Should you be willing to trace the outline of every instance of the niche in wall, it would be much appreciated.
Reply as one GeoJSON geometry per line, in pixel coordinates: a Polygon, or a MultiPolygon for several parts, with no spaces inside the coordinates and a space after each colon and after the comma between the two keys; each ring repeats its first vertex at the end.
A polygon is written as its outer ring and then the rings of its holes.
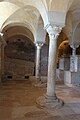
{"type": "Polygon", "coordinates": [[[31,42],[31,40],[28,40],[30,39],[26,37],[21,35],[17,35],[15,36],[14,36],[8,39],[7,46],[5,48],[5,75],[7,75],[7,78],[10,79],[10,75],[11,73],[13,77],[11,78],[14,79],[28,79],[28,76],[34,75],[34,68],[35,52],[35,48],[34,43],[31,42]]]}

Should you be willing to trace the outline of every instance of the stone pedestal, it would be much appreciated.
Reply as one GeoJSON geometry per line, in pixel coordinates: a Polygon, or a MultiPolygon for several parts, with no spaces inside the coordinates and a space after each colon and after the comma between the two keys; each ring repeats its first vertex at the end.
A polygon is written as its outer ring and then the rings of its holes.
{"type": "Polygon", "coordinates": [[[70,70],[70,56],[63,56],[60,58],[59,65],[59,69],[62,70],[70,70]]]}
{"type": "Polygon", "coordinates": [[[76,72],[64,71],[64,84],[68,85],[69,87],[76,86],[80,87],[80,72],[76,72]]]}
{"type": "Polygon", "coordinates": [[[60,75],[59,73],[59,78],[65,85],[67,82],[68,79],[69,81],[70,76],[68,72],[69,72],[70,68],[70,56],[63,56],[60,58],[59,67],[59,71],[60,75]]]}
{"type": "Polygon", "coordinates": [[[71,87],[72,86],[71,81],[71,72],[69,71],[64,71],[64,84],[70,86],[71,87]]]}
{"type": "Polygon", "coordinates": [[[60,70],[64,70],[64,57],[61,57],[59,61],[59,68],[60,70]]]}
{"type": "Polygon", "coordinates": [[[70,61],[70,70],[66,70],[68,71],[64,70],[64,83],[69,86],[80,86],[80,56],[76,55],[77,56],[71,56],[70,61]],[[74,57],[74,58],[73,59],[73,57],[74,57]]]}

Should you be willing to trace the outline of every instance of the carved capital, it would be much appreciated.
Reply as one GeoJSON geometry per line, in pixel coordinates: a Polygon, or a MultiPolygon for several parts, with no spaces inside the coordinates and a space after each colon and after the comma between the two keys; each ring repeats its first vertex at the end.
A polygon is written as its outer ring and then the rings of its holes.
{"type": "Polygon", "coordinates": [[[0,36],[3,37],[3,33],[0,32],[0,36]]]}
{"type": "Polygon", "coordinates": [[[41,49],[41,48],[43,45],[43,43],[35,43],[35,44],[37,48],[41,49]]]}
{"type": "Polygon", "coordinates": [[[70,47],[73,49],[75,49],[79,47],[79,44],[70,44],[70,47]]]}
{"type": "Polygon", "coordinates": [[[0,43],[5,46],[7,45],[6,41],[4,40],[3,33],[0,32],[0,43]]]}
{"type": "Polygon", "coordinates": [[[48,26],[47,24],[45,28],[48,33],[50,37],[54,37],[55,40],[61,31],[62,29],[62,27],[55,25],[53,25],[53,26],[49,24],[48,26]]]}

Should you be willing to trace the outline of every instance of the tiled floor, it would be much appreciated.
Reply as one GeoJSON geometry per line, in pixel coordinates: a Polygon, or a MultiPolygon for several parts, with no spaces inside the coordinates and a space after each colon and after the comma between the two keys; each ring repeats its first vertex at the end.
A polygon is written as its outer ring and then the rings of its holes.
{"type": "Polygon", "coordinates": [[[38,107],[36,103],[36,99],[40,96],[41,96],[46,93],[46,88],[42,88],[32,86],[30,81],[28,80],[26,81],[9,81],[5,82],[0,85],[0,120],[80,120],[80,88],[70,88],[63,85],[57,85],[56,90],[57,96],[63,100],[64,100],[65,103],[63,107],[50,110],[51,109],[42,109],[38,107]]]}

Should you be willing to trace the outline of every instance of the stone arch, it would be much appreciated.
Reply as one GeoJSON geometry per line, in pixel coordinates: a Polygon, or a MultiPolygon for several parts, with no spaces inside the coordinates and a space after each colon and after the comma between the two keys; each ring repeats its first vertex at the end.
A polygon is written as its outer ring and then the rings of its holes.
{"type": "Polygon", "coordinates": [[[68,40],[64,40],[64,42],[63,40],[59,46],[58,45],[57,57],[57,63],[59,63],[59,60],[64,53],[64,50],[67,46],[68,48],[69,42],[68,40]]]}
{"type": "Polygon", "coordinates": [[[72,4],[73,0],[63,0],[65,1],[61,0],[57,1],[59,0],[50,0],[49,5],[49,10],[51,11],[55,10],[53,11],[57,11],[62,12],[60,11],[64,12],[67,12],[72,4]]]}
{"type": "Polygon", "coordinates": [[[73,30],[72,38],[72,42],[77,45],[78,44],[80,44],[80,21],[76,22],[76,23],[73,30]]]}
{"type": "Polygon", "coordinates": [[[64,50],[65,45],[69,44],[69,42],[70,41],[66,40],[64,41],[59,45],[58,49],[63,48],[64,50]]]}
{"type": "MultiPolygon", "coordinates": [[[[34,30],[32,26],[28,24],[17,22],[12,23],[14,22],[10,23],[9,23],[2,27],[2,31],[3,33],[8,29],[15,26],[24,27],[26,29],[30,29],[28,30],[32,33],[32,37],[34,40],[34,30]]],[[[29,36],[28,35],[28,37],[29,37],[29,36]]],[[[31,38],[30,37],[30,39],[31,39],[31,38]]]]}
{"type": "Polygon", "coordinates": [[[47,11],[45,7],[42,2],[43,1],[39,1],[37,2],[36,3],[36,4],[32,2],[30,2],[26,4],[25,3],[25,8],[27,6],[31,6],[35,8],[36,8],[36,9],[40,14],[42,18],[44,24],[44,28],[47,24],[49,24],[47,11]],[[41,5],[41,6],[40,7],[40,5],[41,5]]]}
{"type": "Polygon", "coordinates": [[[73,25],[73,16],[71,12],[69,10],[66,15],[65,26],[63,29],[63,31],[66,35],[67,36],[70,43],[72,42],[72,37],[73,25]]]}
{"type": "Polygon", "coordinates": [[[36,32],[35,39],[35,43],[43,43],[44,45],[46,38],[46,30],[42,28],[44,27],[43,22],[41,17],[40,15],[38,22],[36,32]]]}
{"type": "Polygon", "coordinates": [[[73,30],[73,34],[74,34],[80,23],[80,21],[76,22],[76,23],[73,30]]]}
{"type": "MultiPolygon", "coordinates": [[[[39,20],[40,21],[39,17],[40,18],[42,19],[41,15],[39,13],[37,9],[33,7],[31,8],[32,7],[28,5],[20,9],[15,12],[6,20],[2,26],[2,28],[0,29],[2,29],[9,24],[13,24],[13,22],[17,24],[25,24],[26,27],[27,25],[32,32],[35,37],[36,35],[36,33],[39,20]]],[[[43,19],[42,21],[43,25],[44,24],[43,19]]],[[[44,25],[42,26],[44,27],[44,25]]]]}
{"type": "Polygon", "coordinates": [[[2,25],[10,15],[12,15],[15,11],[19,9],[19,7],[14,4],[7,2],[0,2],[0,29],[2,25]]]}
{"type": "Polygon", "coordinates": [[[1,28],[2,29],[9,24],[10,24],[10,25],[14,23],[15,24],[23,24],[23,26],[26,25],[24,26],[28,26],[31,31],[35,34],[35,27],[34,27],[32,23],[31,25],[31,20],[30,19],[26,19],[26,17],[30,18],[31,17],[27,14],[26,13],[23,9],[22,11],[22,8],[20,9],[15,12],[8,18],[6,20],[3,24],[1,28]]]}
{"type": "MultiPolygon", "coordinates": [[[[20,2],[20,4],[22,7],[31,6],[36,8],[39,12],[43,20],[44,24],[45,27],[48,23],[47,9],[46,8],[42,1],[43,0],[39,0],[36,2],[31,0],[27,0],[27,3],[26,0],[22,1],[22,0],[20,2]]],[[[10,1],[11,3],[19,5],[18,4],[18,3],[14,1],[10,1]]]]}
{"type": "Polygon", "coordinates": [[[57,40],[57,50],[59,48],[60,44],[64,41],[68,40],[68,38],[64,31],[65,30],[62,30],[57,40]]]}

